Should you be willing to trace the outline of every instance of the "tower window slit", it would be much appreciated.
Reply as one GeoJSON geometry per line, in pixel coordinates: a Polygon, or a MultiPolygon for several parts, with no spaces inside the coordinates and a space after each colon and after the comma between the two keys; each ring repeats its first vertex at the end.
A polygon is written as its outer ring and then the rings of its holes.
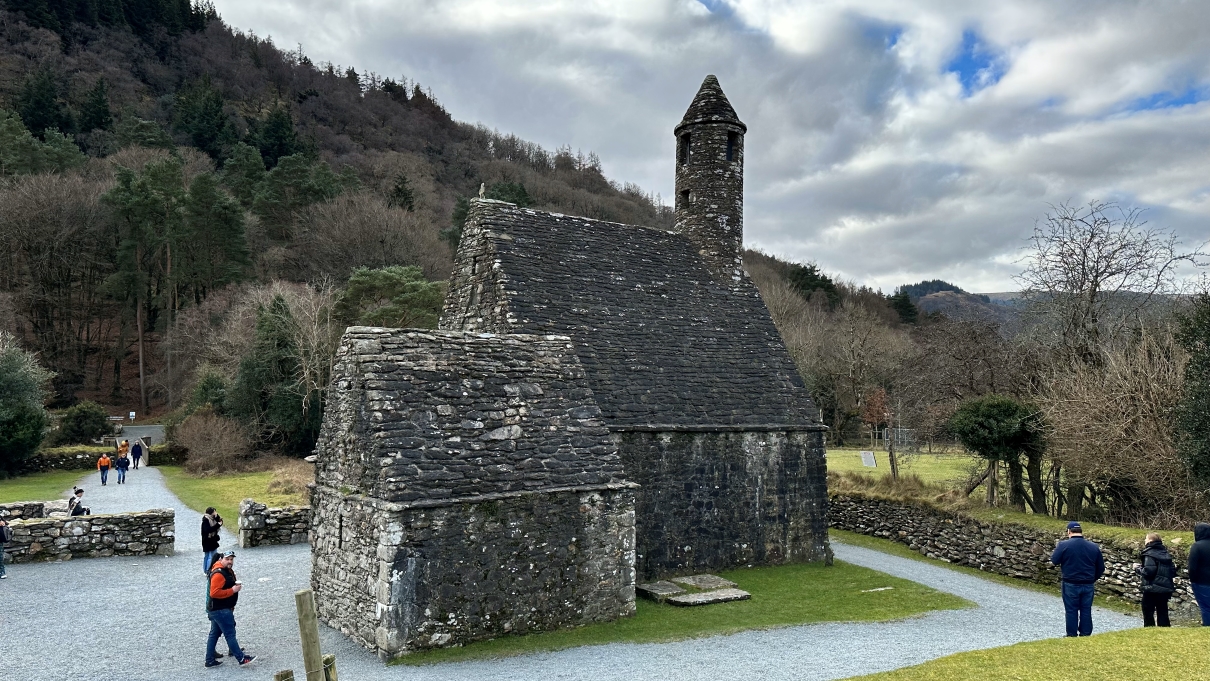
{"type": "Polygon", "coordinates": [[[691,191],[687,189],[680,192],[681,201],[683,205],[688,205],[691,201],[691,191]]]}
{"type": "Polygon", "coordinates": [[[690,147],[691,137],[689,133],[685,133],[678,137],[678,151],[677,149],[679,163],[683,165],[688,165],[690,160],[690,147]]]}
{"type": "Polygon", "coordinates": [[[730,162],[735,160],[736,150],[738,143],[738,133],[728,131],[726,151],[726,160],[730,162]]]}

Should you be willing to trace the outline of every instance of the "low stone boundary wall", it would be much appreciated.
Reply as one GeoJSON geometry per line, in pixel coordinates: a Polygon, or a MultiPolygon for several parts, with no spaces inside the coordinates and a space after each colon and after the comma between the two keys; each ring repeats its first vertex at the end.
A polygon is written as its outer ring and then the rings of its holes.
{"type": "Polygon", "coordinates": [[[46,515],[45,506],[45,502],[13,502],[15,503],[0,504],[0,517],[8,521],[36,518],[41,518],[46,515]]]}
{"type": "MultiPolygon", "coordinates": [[[[1043,584],[1058,585],[1060,572],[1048,559],[1062,535],[1015,524],[986,522],[921,504],[883,500],[850,494],[837,494],[830,497],[829,527],[885,538],[907,545],[911,549],[931,558],[1043,584]]],[[[1101,546],[1106,564],[1106,575],[1097,583],[1097,591],[1134,602],[1141,602],[1140,580],[1135,571],[1143,532],[1141,529],[1139,546],[1122,545],[1089,537],[1101,546]]],[[[1196,607],[1187,578],[1178,577],[1170,606],[1176,613],[1190,613],[1196,607]]],[[[1187,547],[1169,545],[1179,574],[1184,574],[1187,547]]]]}
{"type": "Polygon", "coordinates": [[[240,503],[239,516],[239,547],[246,548],[264,545],[307,543],[312,514],[310,506],[290,506],[279,508],[271,508],[252,499],[245,499],[240,503]]]}
{"type": "Polygon", "coordinates": [[[6,548],[9,563],[20,563],[120,556],[172,555],[174,551],[175,531],[175,512],[170,509],[156,509],[143,512],[70,517],[32,518],[12,521],[9,525],[13,532],[13,538],[6,548]]]}

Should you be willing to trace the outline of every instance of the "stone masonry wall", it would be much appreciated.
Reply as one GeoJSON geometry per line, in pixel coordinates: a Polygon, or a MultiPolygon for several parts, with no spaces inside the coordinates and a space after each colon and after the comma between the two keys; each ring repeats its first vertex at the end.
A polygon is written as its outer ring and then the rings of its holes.
{"type": "Polygon", "coordinates": [[[316,513],[313,578],[320,619],[388,659],[426,648],[612,620],[634,614],[634,502],[632,485],[614,485],[600,489],[572,489],[487,495],[476,500],[451,503],[422,502],[409,505],[385,502],[317,486],[312,496],[316,513]]]}
{"type": "Polygon", "coordinates": [[[312,514],[310,506],[299,506],[295,505],[278,508],[272,508],[251,499],[244,499],[239,506],[239,548],[247,548],[264,545],[307,543],[312,514]]]}
{"type": "Polygon", "coordinates": [[[15,520],[22,519],[41,518],[45,516],[45,502],[13,502],[15,503],[0,504],[0,517],[10,522],[15,520]]]}
{"type": "MultiPolygon", "coordinates": [[[[1060,534],[1007,523],[989,523],[926,506],[875,499],[856,495],[833,495],[828,519],[831,527],[893,540],[931,558],[1043,584],[1059,584],[1060,571],[1048,561],[1060,534]]],[[[1097,591],[1137,603],[1141,600],[1140,581],[1134,570],[1142,544],[1142,530],[1138,546],[1124,546],[1089,537],[1100,545],[1106,562],[1106,575],[1097,584],[1097,591]]],[[[1177,612],[1195,607],[1188,579],[1177,577],[1177,589],[1169,606],[1177,612]]],[[[1180,575],[1184,572],[1186,548],[1169,546],[1180,575]]]]}
{"type": "Polygon", "coordinates": [[[826,531],[827,503],[825,466],[821,432],[627,432],[619,433],[619,448],[630,480],[641,485],[636,495],[638,571],[644,581],[672,574],[719,570],[738,566],[831,560],[826,531]]]}
{"type": "Polygon", "coordinates": [[[12,521],[13,540],[6,548],[10,562],[19,563],[119,556],[172,555],[174,550],[175,530],[175,512],[170,509],[158,509],[136,513],[67,517],[38,518],[12,521]]]}

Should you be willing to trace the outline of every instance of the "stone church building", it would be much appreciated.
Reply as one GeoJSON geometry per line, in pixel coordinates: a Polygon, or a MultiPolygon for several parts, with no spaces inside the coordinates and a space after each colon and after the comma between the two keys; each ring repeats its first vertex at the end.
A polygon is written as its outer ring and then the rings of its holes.
{"type": "Polygon", "coordinates": [[[321,619],[389,658],[423,648],[607,620],[634,613],[635,581],[742,566],[830,560],[826,529],[826,475],[819,416],[742,261],[744,126],[713,76],[708,76],[677,127],[675,229],[668,231],[532,210],[489,199],[472,201],[438,331],[350,327],[342,340],[318,449],[312,577],[321,619]]]}

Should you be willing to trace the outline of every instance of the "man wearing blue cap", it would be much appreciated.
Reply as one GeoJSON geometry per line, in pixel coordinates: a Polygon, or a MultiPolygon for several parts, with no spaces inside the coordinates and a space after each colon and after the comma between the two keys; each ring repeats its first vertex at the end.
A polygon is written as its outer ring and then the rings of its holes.
{"type": "Polygon", "coordinates": [[[1093,628],[1091,614],[1095,582],[1104,575],[1105,567],[1104,560],[1099,546],[1083,537],[1080,523],[1073,521],[1067,524],[1067,539],[1059,543],[1052,555],[1051,562],[1062,569],[1062,596],[1066,614],[1066,633],[1068,637],[1091,636],[1093,628]]]}

